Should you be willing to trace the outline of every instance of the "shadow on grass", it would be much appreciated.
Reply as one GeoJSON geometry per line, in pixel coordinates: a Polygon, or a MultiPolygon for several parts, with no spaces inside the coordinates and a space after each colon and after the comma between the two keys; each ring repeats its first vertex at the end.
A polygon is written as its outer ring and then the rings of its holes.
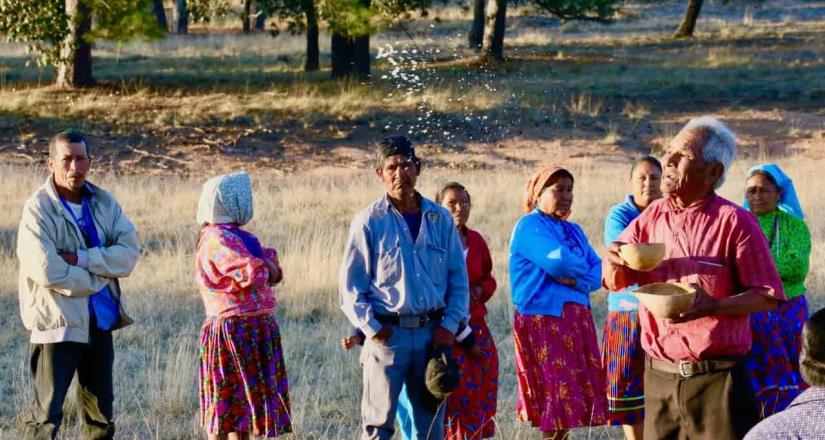
{"type": "MultiPolygon", "coordinates": [[[[23,103],[0,114],[1,154],[14,150],[15,143],[27,146],[22,154],[41,154],[50,134],[69,125],[88,131],[101,139],[103,165],[116,169],[121,161],[172,169],[184,167],[186,151],[177,151],[181,158],[167,154],[173,147],[198,148],[199,157],[250,159],[266,158],[271,166],[287,165],[297,159],[317,157],[338,146],[365,148],[387,134],[408,133],[418,142],[430,143],[459,152],[467,142],[495,143],[511,138],[540,141],[574,138],[593,141],[614,136],[613,144],[623,149],[649,151],[651,140],[664,134],[651,121],[677,117],[684,113],[752,108],[794,110],[819,108],[825,96],[825,65],[820,49],[810,43],[822,35],[802,32],[775,38],[765,34],[695,40],[646,39],[617,46],[612,40],[583,43],[564,42],[509,50],[510,60],[494,68],[482,68],[470,58],[425,62],[408,71],[424,78],[417,85],[391,78],[393,66],[381,60],[374,67],[372,81],[360,85],[356,80],[346,87],[327,78],[329,71],[304,74],[296,60],[247,54],[186,58],[129,56],[120,59],[101,57],[95,60],[95,73],[102,85],[87,92],[120,95],[148,94],[146,108],[122,108],[116,99],[112,109],[91,103],[78,112],[58,91],[46,117],[41,108],[28,108],[23,103]],[[154,120],[155,129],[145,129],[157,107],[176,107],[175,96],[214,98],[215,94],[248,98],[262,92],[275,92],[292,96],[309,93],[332,101],[354,95],[366,96],[363,107],[351,114],[339,114],[336,106],[316,109],[281,109],[256,101],[254,106],[238,106],[229,112],[207,106],[184,119],[154,120]],[[395,97],[414,85],[422,100],[416,108],[396,105],[395,97]],[[444,92],[443,103],[423,102],[424,89],[444,92]],[[484,92],[479,108],[458,103],[484,92]],[[628,104],[644,109],[641,116],[628,116],[628,104]],[[293,145],[302,145],[301,151],[286,149],[293,145]]],[[[25,66],[25,57],[0,57],[0,89],[24,88],[50,81],[47,70],[25,66]]],[[[280,98],[261,95],[261,100],[280,98]]]]}

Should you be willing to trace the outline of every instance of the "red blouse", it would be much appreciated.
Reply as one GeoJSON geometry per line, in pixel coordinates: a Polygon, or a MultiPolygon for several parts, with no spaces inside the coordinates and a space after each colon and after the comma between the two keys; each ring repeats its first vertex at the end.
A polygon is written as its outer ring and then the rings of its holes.
{"type": "Polygon", "coordinates": [[[470,291],[470,324],[482,322],[487,314],[486,302],[491,298],[496,289],[497,285],[496,281],[492,275],[492,261],[489,249],[484,239],[481,234],[466,227],[464,233],[467,239],[467,256],[466,261],[468,272],[470,291]],[[474,297],[473,292],[477,286],[481,286],[483,292],[480,298],[474,297]]]}

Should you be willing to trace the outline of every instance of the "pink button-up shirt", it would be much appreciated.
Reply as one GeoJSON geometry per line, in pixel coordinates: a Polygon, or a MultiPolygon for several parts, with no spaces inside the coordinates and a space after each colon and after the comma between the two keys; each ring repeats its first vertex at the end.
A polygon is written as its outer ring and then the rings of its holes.
{"type": "MultiPolygon", "coordinates": [[[[664,243],[666,247],[665,260],[652,272],[637,272],[625,267],[615,267],[605,260],[603,271],[604,285],[612,291],[620,290],[637,282],[641,285],[657,282],[674,282],[697,283],[714,298],[722,298],[738,294],[752,288],[762,288],[767,296],[780,300],[785,299],[780,278],[773,262],[767,242],[754,216],[745,210],[714,193],[682,210],[669,197],[655,201],[620,234],[619,241],[630,243],[664,243]]],[[[677,324],[656,317],[641,304],[639,309],[642,347],[652,358],[673,361],[686,360],[691,361],[746,354],[751,348],[751,332],[748,315],[715,315],[677,324]]]]}

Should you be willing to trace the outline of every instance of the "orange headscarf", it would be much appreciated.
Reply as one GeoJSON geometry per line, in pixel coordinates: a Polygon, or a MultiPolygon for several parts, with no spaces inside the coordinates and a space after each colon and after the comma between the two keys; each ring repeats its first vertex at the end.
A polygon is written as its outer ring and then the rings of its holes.
{"type": "Polygon", "coordinates": [[[556,166],[549,166],[541,169],[528,180],[524,205],[525,212],[528,213],[535,209],[539,196],[539,195],[553,175],[560,171],[569,171],[564,168],[556,166]]]}

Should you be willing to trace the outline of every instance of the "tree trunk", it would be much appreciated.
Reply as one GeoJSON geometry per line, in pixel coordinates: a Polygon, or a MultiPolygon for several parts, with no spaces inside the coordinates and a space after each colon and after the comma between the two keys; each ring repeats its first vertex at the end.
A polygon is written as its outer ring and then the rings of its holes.
{"type": "Polygon", "coordinates": [[[352,73],[353,43],[348,37],[338,34],[331,35],[331,63],[332,71],[331,75],[333,79],[346,77],[352,73]]]}
{"type": "MultiPolygon", "coordinates": [[[[348,76],[357,75],[360,79],[365,80],[369,78],[370,74],[370,55],[369,51],[370,35],[358,36],[354,37],[342,35],[333,34],[331,42],[332,44],[331,52],[332,62],[332,78],[340,78],[348,76]]],[[[370,8],[370,0],[361,0],[361,4],[366,8],[370,8]]]]}
{"type": "Polygon", "coordinates": [[[265,27],[267,16],[266,12],[260,6],[257,2],[255,6],[256,11],[254,28],[257,31],[263,32],[265,29],[265,27]]]}
{"type": "Polygon", "coordinates": [[[91,9],[85,0],[65,0],[65,11],[69,27],[69,32],[61,43],[60,52],[60,59],[57,64],[57,70],[55,82],[56,86],[62,88],[69,88],[89,86],[95,84],[92,72],[92,63],[91,44],[83,38],[91,31],[92,19],[91,9]]]}
{"type": "Polygon", "coordinates": [[[332,78],[336,79],[351,76],[356,76],[361,79],[368,79],[370,74],[369,36],[355,37],[354,38],[333,34],[331,42],[332,74],[332,78]]]}
{"type": "Polygon", "coordinates": [[[319,70],[320,63],[319,60],[320,55],[319,46],[319,31],[317,13],[315,6],[314,0],[304,0],[303,7],[305,14],[307,26],[306,35],[306,57],[304,69],[307,72],[319,70]]]}
{"type": "Polygon", "coordinates": [[[370,36],[368,35],[355,38],[353,50],[353,63],[355,71],[359,78],[365,80],[369,78],[370,74],[370,36]]]}
{"type": "Polygon", "coordinates": [[[156,17],[158,25],[164,32],[168,31],[168,23],[165,11],[164,4],[163,0],[153,0],[153,12],[156,17]]]}
{"type": "Polygon", "coordinates": [[[474,0],[473,19],[472,25],[468,36],[469,48],[479,51],[482,47],[484,30],[485,12],[485,8],[486,0],[474,0]]]}
{"type": "Polygon", "coordinates": [[[188,27],[189,15],[186,0],[176,0],[176,34],[188,34],[188,27]]]}
{"type": "Polygon", "coordinates": [[[244,5],[242,15],[242,27],[243,33],[250,33],[251,29],[250,23],[251,19],[252,7],[253,0],[244,0],[244,5]]]}
{"type": "Polygon", "coordinates": [[[506,23],[506,0],[490,0],[487,5],[486,10],[486,19],[481,56],[481,61],[486,63],[491,62],[499,62],[504,60],[503,49],[504,36],[506,23]]]}
{"type": "Polygon", "coordinates": [[[688,38],[693,36],[695,26],[704,0],[690,0],[683,21],[674,36],[676,38],[688,38]]]}

